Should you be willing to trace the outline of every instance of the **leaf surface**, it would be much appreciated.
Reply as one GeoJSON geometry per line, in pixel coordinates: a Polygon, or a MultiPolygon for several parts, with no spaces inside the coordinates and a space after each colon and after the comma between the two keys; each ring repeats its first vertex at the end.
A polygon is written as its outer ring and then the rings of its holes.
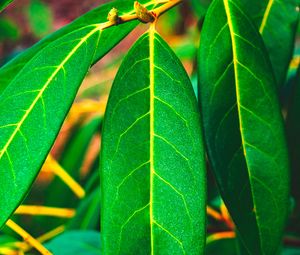
{"type": "MultiPolygon", "coordinates": [[[[94,61],[104,55],[127,34],[130,29],[126,28],[129,23],[103,30],[103,26],[101,22],[106,20],[106,14],[102,13],[102,16],[98,16],[98,23],[82,25],[65,34],[60,32],[56,40],[50,40],[39,47],[39,51],[29,59],[21,57],[19,63],[22,67],[0,96],[0,205],[0,225],[1,227],[23,199],[42,165],[54,141],[79,87],[89,68],[94,61]]],[[[9,66],[10,70],[18,69],[18,61],[9,66]]]]}
{"type": "Polygon", "coordinates": [[[269,54],[278,86],[284,85],[289,64],[293,54],[295,37],[297,30],[297,26],[299,19],[299,7],[300,3],[299,0],[259,0],[253,1],[245,0],[241,0],[241,6],[251,17],[254,21],[263,39],[269,54]]]}
{"type": "Polygon", "coordinates": [[[205,138],[207,146],[209,158],[216,176],[220,191],[224,201],[235,223],[243,243],[251,254],[275,254],[280,243],[287,214],[289,185],[288,176],[289,168],[286,143],[281,113],[276,92],[276,88],[271,65],[262,40],[254,24],[235,1],[225,0],[215,0],[207,13],[201,37],[199,60],[199,92],[203,117],[205,138]]]}
{"type": "Polygon", "coordinates": [[[130,51],[122,64],[116,77],[111,91],[104,122],[100,167],[101,171],[101,229],[104,254],[203,254],[205,235],[205,164],[198,109],[191,83],[179,60],[160,36],[151,29],[139,39],[130,51]]]}

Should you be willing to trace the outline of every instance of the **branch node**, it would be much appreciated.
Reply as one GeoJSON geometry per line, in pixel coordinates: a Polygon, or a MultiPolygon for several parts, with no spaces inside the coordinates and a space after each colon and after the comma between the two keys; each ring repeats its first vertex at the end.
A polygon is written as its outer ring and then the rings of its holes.
{"type": "Polygon", "coordinates": [[[108,20],[112,23],[117,25],[118,24],[120,23],[120,19],[118,11],[118,9],[114,8],[112,8],[109,12],[107,17],[107,21],[108,20]]]}
{"type": "Polygon", "coordinates": [[[155,21],[156,17],[157,16],[153,13],[155,12],[147,11],[149,10],[137,1],[134,2],[134,7],[138,20],[142,22],[143,23],[147,23],[151,22],[151,23],[155,21]]]}

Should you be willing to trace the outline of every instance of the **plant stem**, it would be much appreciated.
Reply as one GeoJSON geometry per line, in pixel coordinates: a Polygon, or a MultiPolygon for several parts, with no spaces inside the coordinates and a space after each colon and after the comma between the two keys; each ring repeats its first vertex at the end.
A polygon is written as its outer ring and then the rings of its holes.
{"type": "MultiPolygon", "coordinates": [[[[156,19],[165,12],[170,9],[182,2],[184,0],[171,0],[167,1],[156,1],[152,3],[166,3],[161,6],[148,11],[151,12],[156,15],[156,19]]],[[[116,25],[125,23],[130,21],[137,20],[138,18],[136,14],[126,14],[119,17],[119,21],[118,23],[109,21],[99,24],[99,30],[102,30],[110,27],[116,25]]]]}
{"type": "Polygon", "coordinates": [[[172,8],[182,2],[182,0],[172,0],[163,5],[159,7],[154,9],[154,10],[151,11],[156,14],[157,18],[168,10],[172,8]]]}
{"type": "Polygon", "coordinates": [[[25,242],[27,242],[33,247],[37,250],[43,255],[51,255],[52,253],[43,246],[39,241],[34,238],[27,232],[17,224],[13,221],[10,218],[6,223],[7,226],[22,237],[23,238],[25,242]]]}
{"type": "Polygon", "coordinates": [[[75,210],[74,209],[64,208],[48,207],[44,206],[26,205],[20,205],[14,213],[17,214],[35,215],[50,216],[65,218],[70,218],[74,216],[75,212],[75,210]]]}
{"type": "Polygon", "coordinates": [[[206,242],[207,244],[213,241],[219,240],[222,239],[228,239],[235,238],[235,232],[231,231],[228,231],[224,232],[219,232],[211,235],[207,237],[207,242],[206,242]]]}
{"type": "Polygon", "coordinates": [[[215,220],[222,221],[223,219],[222,215],[218,212],[209,206],[208,205],[206,210],[208,215],[215,219],[215,220]]]}
{"type": "MultiPolygon", "coordinates": [[[[35,239],[41,243],[45,243],[44,242],[49,240],[65,231],[65,226],[63,225],[61,225],[57,227],[42,235],[35,239]]],[[[32,248],[33,247],[29,244],[24,244],[27,246],[20,248],[24,251],[22,252],[27,252],[31,250],[32,248]]]]}
{"type": "Polygon", "coordinates": [[[85,192],[83,188],[80,185],[80,184],[75,181],[60,165],[55,159],[53,159],[51,155],[49,155],[46,161],[45,166],[49,169],[61,179],[73,192],[78,198],[82,198],[85,196],[85,192]]]}

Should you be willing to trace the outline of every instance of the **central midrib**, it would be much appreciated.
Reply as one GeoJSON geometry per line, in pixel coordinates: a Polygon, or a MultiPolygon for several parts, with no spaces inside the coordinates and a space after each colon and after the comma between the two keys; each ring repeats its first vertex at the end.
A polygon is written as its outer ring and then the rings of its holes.
{"type": "Polygon", "coordinates": [[[267,24],[268,18],[269,18],[272,6],[273,6],[274,0],[269,0],[269,2],[268,3],[265,11],[264,14],[261,24],[260,28],[259,29],[260,34],[263,34],[265,28],[267,24]]]}
{"type": "Polygon", "coordinates": [[[153,225],[154,221],[153,216],[153,192],[154,168],[154,37],[155,29],[154,24],[152,24],[149,31],[149,55],[150,85],[150,203],[149,207],[150,225],[151,251],[151,255],[154,255],[153,225]]]}

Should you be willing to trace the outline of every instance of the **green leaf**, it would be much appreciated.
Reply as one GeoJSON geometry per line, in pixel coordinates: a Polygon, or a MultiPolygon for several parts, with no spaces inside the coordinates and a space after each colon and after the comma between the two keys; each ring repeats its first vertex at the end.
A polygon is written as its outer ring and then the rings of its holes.
{"type": "MultiPolygon", "coordinates": [[[[78,89],[90,66],[94,61],[104,55],[118,42],[125,36],[133,26],[128,23],[102,30],[102,23],[87,24],[67,33],[54,41],[50,42],[28,61],[15,77],[0,96],[0,167],[2,171],[0,177],[0,227],[4,223],[23,199],[42,165],[54,141],[66,115],[73,101],[78,89]]],[[[97,22],[104,22],[106,18],[106,14],[99,12],[97,22]]],[[[115,7],[119,7],[116,1],[115,7]]],[[[9,66],[13,69],[14,65],[9,66]]]]}
{"type": "Polygon", "coordinates": [[[49,242],[45,245],[53,254],[58,255],[75,255],[73,254],[82,255],[100,255],[101,244],[100,243],[100,233],[95,231],[66,231],[49,242]]]}
{"type": "Polygon", "coordinates": [[[104,121],[100,168],[101,172],[101,230],[103,241],[103,254],[203,254],[205,235],[205,164],[198,109],[191,83],[181,63],[165,42],[152,29],[139,39],[130,51],[123,62],[115,79],[111,92],[104,121]]]}
{"type": "Polygon", "coordinates": [[[207,14],[201,36],[199,60],[199,95],[202,110],[204,126],[204,132],[210,161],[216,176],[222,197],[235,223],[243,243],[248,249],[250,254],[275,254],[280,244],[282,233],[287,215],[289,183],[288,179],[289,165],[282,117],[276,92],[276,88],[271,65],[262,40],[255,26],[235,1],[225,0],[215,0],[211,6],[207,14]]]}
{"type": "Polygon", "coordinates": [[[245,0],[241,0],[241,6],[251,17],[254,21],[262,36],[270,57],[275,76],[278,86],[284,85],[289,64],[293,54],[295,37],[297,30],[297,26],[299,19],[299,0],[273,0],[265,1],[259,0],[253,1],[245,0]]]}
{"type": "Polygon", "coordinates": [[[0,0],[0,12],[4,10],[7,6],[13,2],[13,0],[0,0]]]}
{"type": "MultiPolygon", "coordinates": [[[[119,1],[113,1],[107,4],[101,6],[87,13],[68,25],[46,37],[42,40],[12,60],[0,69],[0,94],[7,87],[10,82],[31,59],[40,51],[49,44],[53,42],[59,38],[89,25],[96,24],[100,22],[105,22],[107,17],[108,12],[114,7],[120,9],[120,14],[129,12],[133,10],[133,6],[134,0],[121,0],[119,1]]],[[[106,42],[110,43],[111,41],[115,44],[129,33],[138,23],[137,21],[124,24],[110,28],[110,36],[107,35],[106,42]]],[[[103,55],[103,51],[102,47],[98,47],[93,58],[93,64],[103,55]]],[[[144,0],[139,2],[149,2],[144,0]]]]}
{"type": "Polygon", "coordinates": [[[292,169],[291,174],[292,195],[295,197],[297,206],[296,207],[296,214],[294,215],[299,215],[300,207],[300,193],[299,189],[300,177],[300,162],[299,158],[300,152],[300,138],[299,134],[300,126],[300,121],[299,117],[300,111],[300,65],[299,65],[295,78],[292,83],[292,91],[288,107],[286,122],[287,135],[292,169]]]}
{"type": "Polygon", "coordinates": [[[43,2],[39,0],[31,0],[28,9],[28,16],[29,24],[34,35],[38,37],[42,37],[48,34],[52,29],[52,27],[53,19],[51,10],[48,5],[43,2]]]}

